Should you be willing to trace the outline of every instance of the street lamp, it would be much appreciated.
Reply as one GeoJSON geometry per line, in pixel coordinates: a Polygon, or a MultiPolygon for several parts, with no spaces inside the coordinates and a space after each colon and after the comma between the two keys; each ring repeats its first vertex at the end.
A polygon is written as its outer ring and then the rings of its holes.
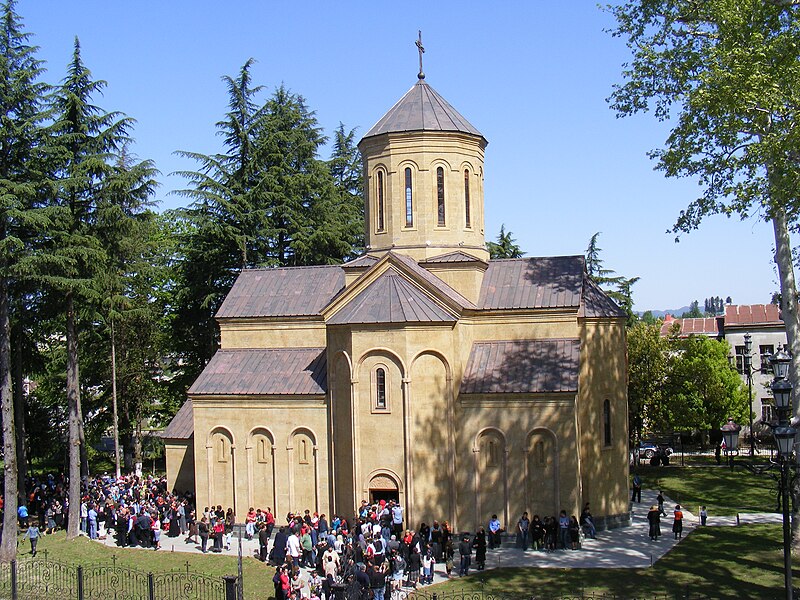
{"type": "Polygon", "coordinates": [[[729,464],[732,471],[734,467],[734,457],[738,452],[738,443],[741,426],[735,423],[733,419],[729,418],[727,423],[721,427],[721,431],[723,436],[723,440],[725,444],[726,453],[729,457],[729,464]]]}
{"type": "Polygon", "coordinates": [[[752,336],[748,331],[744,336],[744,341],[745,353],[743,357],[743,368],[747,376],[748,390],[748,409],[749,425],[750,447],[750,457],[754,456],[755,451],[753,431],[752,392],[752,336]]]}
{"type": "MultiPolygon", "coordinates": [[[[766,467],[743,463],[741,464],[754,473],[760,474],[777,465],[780,470],[780,488],[782,509],[785,592],[787,600],[793,600],[791,561],[791,531],[789,509],[789,471],[797,430],[790,422],[792,385],[788,378],[788,373],[791,357],[784,349],[780,348],[768,360],[772,366],[775,377],[771,385],[778,419],[777,424],[770,424],[778,451],[778,462],[771,461],[766,467]]],[[[738,447],[738,438],[740,427],[734,423],[732,419],[728,421],[721,429],[727,450],[735,451],[738,447]]],[[[751,342],[746,335],[745,343],[748,355],[751,342]]],[[[730,453],[730,464],[733,469],[733,453],[730,453]]],[[[745,366],[749,366],[746,361],[745,366]]]]}

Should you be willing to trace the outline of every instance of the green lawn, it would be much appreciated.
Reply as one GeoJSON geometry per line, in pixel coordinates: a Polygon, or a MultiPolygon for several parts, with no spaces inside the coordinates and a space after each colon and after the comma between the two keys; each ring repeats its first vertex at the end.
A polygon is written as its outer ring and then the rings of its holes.
{"type": "MultiPolygon", "coordinates": [[[[42,537],[39,542],[37,559],[46,555],[48,559],[78,565],[86,565],[102,563],[112,564],[112,556],[116,556],[116,566],[131,568],[146,572],[161,573],[174,570],[186,571],[188,562],[189,571],[213,577],[237,574],[237,557],[196,553],[186,553],[125,548],[109,548],[83,537],[67,542],[65,532],[61,531],[53,535],[42,537]]],[[[271,579],[275,570],[250,557],[243,559],[243,575],[245,582],[245,596],[247,600],[265,598],[265,589],[270,591],[274,588],[271,579]]],[[[27,540],[22,540],[20,535],[19,554],[21,560],[29,559],[30,548],[27,540]]]]}
{"type": "MultiPolygon", "coordinates": [[[[784,598],[783,585],[781,529],[776,525],[753,525],[736,528],[730,527],[708,527],[696,530],[651,569],[547,569],[521,568],[493,570],[433,586],[438,591],[483,589],[505,593],[511,597],[521,597],[534,591],[541,594],[566,595],[577,592],[644,598],[658,594],[693,594],[721,600],[747,598],[766,600],[773,598],[784,598]]],[[[800,573],[795,569],[795,577],[800,577],[800,573]]]]}
{"type": "MultiPolygon", "coordinates": [[[[776,506],[777,483],[768,476],[757,476],[738,466],[733,472],[727,466],[717,466],[712,459],[701,462],[687,462],[685,467],[677,466],[658,467],[644,466],[638,470],[645,489],[660,489],[670,498],[681,504],[691,513],[698,515],[700,505],[706,505],[710,515],[734,515],[740,512],[770,512],[775,510],[776,506]]],[[[747,460],[738,457],[737,461],[747,460]]]]}

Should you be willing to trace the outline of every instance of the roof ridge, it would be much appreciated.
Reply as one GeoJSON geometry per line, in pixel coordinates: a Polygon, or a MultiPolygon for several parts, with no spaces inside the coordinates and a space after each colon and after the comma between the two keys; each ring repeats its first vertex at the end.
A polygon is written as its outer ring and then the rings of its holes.
{"type": "Polygon", "coordinates": [[[341,263],[343,264],[321,265],[310,265],[288,266],[245,268],[241,269],[241,273],[248,272],[272,272],[282,270],[314,269],[342,268],[343,265],[348,263],[341,263]]]}

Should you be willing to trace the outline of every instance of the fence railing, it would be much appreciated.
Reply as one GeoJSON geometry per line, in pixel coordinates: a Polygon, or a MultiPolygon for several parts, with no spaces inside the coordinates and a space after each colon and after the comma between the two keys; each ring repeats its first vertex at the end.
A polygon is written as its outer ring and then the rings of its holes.
{"type": "Polygon", "coordinates": [[[116,557],[112,557],[112,564],[72,565],[37,557],[0,565],[0,598],[14,600],[66,599],[89,600],[237,600],[240,582],[236,576],[212,577],[190,571],[188,563],[185,570],[154,573],[116,565],[116,557]]]}
{"type": "Polygon", "coordinates": [[[440,592],[422,589],[424,590],[404,590],[399,593],[395,592],[392,598],[398,600],[709,600],[707,596],[680,592],[669,594],[644,595],[634,592],[630,594],[612,594],[575,591],[571,592],[529,592],[524,594],[495,592],[484,590],[452,590],[440,592]]]}

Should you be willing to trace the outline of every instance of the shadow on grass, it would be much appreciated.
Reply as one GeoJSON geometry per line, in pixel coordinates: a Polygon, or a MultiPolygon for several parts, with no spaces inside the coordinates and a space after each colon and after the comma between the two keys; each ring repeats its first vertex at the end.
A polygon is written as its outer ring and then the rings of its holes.
{"type": "Polygon", "coordinates": [[[578,593],[615,595],[622,598],[649,597],[659,595],[682,596],[691,595],[723,600],[749,598],[764,600],[784,598],[783,583],[781,529],[779,525],[750,525],[741,527],[707,528],[695,530],[650,569],[571,569],[521,568],[498,569],[432,586],[427,593],[439,590],[485,590],[513,597],[525,597],[533,593],[557,595],[566,595],[578,593]]]}

